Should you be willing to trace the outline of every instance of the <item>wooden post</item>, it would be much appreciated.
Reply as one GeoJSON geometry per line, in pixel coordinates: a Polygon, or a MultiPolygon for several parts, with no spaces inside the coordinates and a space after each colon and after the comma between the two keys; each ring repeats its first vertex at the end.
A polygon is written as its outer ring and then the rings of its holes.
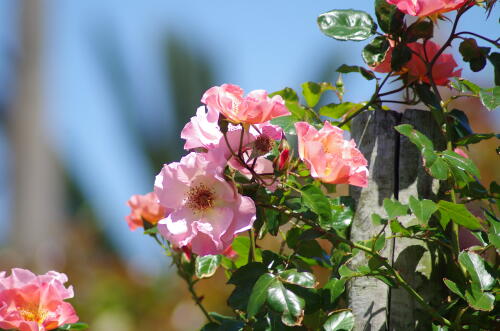
{"type": "MultiPolygon", "coordinates": [[[[434,142],[437,150],[444,148],[444,140],[430,112],[418,110],[408,110],[403,114],[391,111],[376,111],[363,113],[353,120],[351,132],[353,138],[368,161],[370,174],[368,187],[363,189],[351,187],[351,193],[357,203],[357,208],[351,231],[351,240],[356,241],[369,239],[378,233],[383,227],[373,225],[370,214],[377,213],[384,218],[383,198],[394,198],[408,204],[409,196],[421,198],[434,198],[439,192],[439,183],[426,174],[419,151],[406,137],[398,135],[393,126],[406,123],[411,124],[434,142]]],[[[402,288],[390,288],[379,280],[369,277],[364,277],[351,280],[348,287],[348,303],[356,319],[354,330],[413,330],[427,327],[431,320],[425,313],[421,313],[418,304],[402,288]]],[[[409,283],[417,289],[424,297],[429,298],[439,293],[440,283],[439,277],[432,267],[437,261],[432,261],[427,248],[422,241],[398,238],[387,241],[383,253],[409,283]],[[436,280],[432,282],[424,282],[425,278],[436,280]]],[[[351,262],[351,269],[368,263],[368,258],[363,254],[358,254],[351,262]]],[[[403,217],[399,219],[406,227],[417,221],[411,217],[403,217]]],[[[386,228],[386,236],[390,235],[390,229],[386,228]]]]}

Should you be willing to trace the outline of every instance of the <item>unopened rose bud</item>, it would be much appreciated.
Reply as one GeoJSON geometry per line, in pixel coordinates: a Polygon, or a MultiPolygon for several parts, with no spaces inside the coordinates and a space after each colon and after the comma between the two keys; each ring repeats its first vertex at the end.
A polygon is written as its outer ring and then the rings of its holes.
{"type": "Polygon", "coordinates": [[[279,152],[280,152],[276,159],[274,161],[274,169],[278,171],[283,171],[287,169],[289,165],[291,157],[290,148],[290,147],[286,139],[282,139],[282,140],[278,148],[279,152]]]}

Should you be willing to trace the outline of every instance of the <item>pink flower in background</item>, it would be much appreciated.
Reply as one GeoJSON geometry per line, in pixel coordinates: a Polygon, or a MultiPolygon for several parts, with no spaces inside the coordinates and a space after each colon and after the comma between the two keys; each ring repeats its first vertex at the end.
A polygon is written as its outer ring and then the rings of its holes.
{"type": "Polygon", "coordinates": [[[164,166],[155,181],[155,191],[162,206],[169,206],[173,211],[164,219],[159,222],[158,228],[161,234],[175,247],[191,246],[193,252],[199,255],[220,254],[230,246],[236,234],[250,229],[255,219],[256,208],[253,201],[249,198],[239,194],[233,184],[226,181],[221,172],[223,168],[206,159],[206,153],[190,153],[178,162],[174,162],[164,166]]]}
{"type": "Polygon", "coordinates": [[[144,195],[134,195],[129,199],[127,203],[131,209],[131,213],[125,218],[131,231],[139,227],[143,227],[143,220],[145,220],[153,225],[166,216],[168,209],[160,205],[157,196],[153,191],[144,195]]]}
{"type": "Polygon", "coordinates": [[[11,275],[6,277],[5,271],[0,273],[0,329],[13,329],[23,331],[42,331],[55,329],[65,324],[78,322],[78,318],[72,305],[63,300],[72,298],[74,294],[71,286],[67,288],[63,285],[68,281],[66,274],[51,271],[43,275],[36,275],[27,269],[11,269],[11,275]]]}
{"type": "Polygon", "coordinates": [[[289,115],[290,113],[285,106],[283,99],[278,95],[272,97],[268,97],[267,92],[263,90],[255,90],[251,92],[246,96],[243,95],[243,90],[238,86],[230,84],[224,84],[222,85],[213,87],[206,91],[203,96],[201,101],[206,104],[209,111],[216,111],[224,115],[231,122],[236,123],[257,124],[266,122],[274,118],[282,116],[289,115]]]}
{"type": "Polygon", "coordinates": [[[181,138],[186,140],[184,147],[184,149],[203,148],[209,149],[217,145],[222,137],[222,133],[220,130],[218,125],[219,113],[212,109],[205,113],[205,107],[201,106],[197,110],[196,116],[192,117],[190,121],[186,124],[181,133],[181,138]]]}
{"type": "MultiPolygon", "coordinates": [[[[457,64],[451,54],[441,54],[433,66],[432,76],[435,83],[442,86],[447,85],[451,77],[459,77],[461,74],[461,69],[456,70],[457,64]]],[[[420,57],[414,54],[413,54],[411,60],[406,65],[410,80],[416,80],[421,82],[430,83],[430,80],[427,74],[427,67],[420,57]]],[[[439,45],[431,41],[427,41],[425,52],[424,51],[424,47],[422,43],[411,43],[407,46],[423,58],[427,57],[430,62],[440,49],[439,45]]]]}
{"type": "Polygon", "coordinates": [[[421,17],[436,14],[440,14],[454,10],[459,8],[466,4],[467,0],[386,0],[390,4],[396,5],[399,10],[408,15],[421,17]]]}
{"type": "Polygon", "coordinates": [[[295,123],[298,139],[299,156],[306,164],[310,170],[312,176],[326,183],[337,184],[347,183],[355,186],[366,187],[368,175],[367,162],[365,158],[357,148],[353,140],[348,141],[343,138],[343,130],[333,126],[326,120],[323,127],[319,132],[307,122],[299,122],[295,123]]]}
{"type": "Polygon", "coordinates": [[[463,157],[468,159],[469,157],[463,150],[457,147],[458,148],[453,149],[455,150],[453,151],[463,157]]]}

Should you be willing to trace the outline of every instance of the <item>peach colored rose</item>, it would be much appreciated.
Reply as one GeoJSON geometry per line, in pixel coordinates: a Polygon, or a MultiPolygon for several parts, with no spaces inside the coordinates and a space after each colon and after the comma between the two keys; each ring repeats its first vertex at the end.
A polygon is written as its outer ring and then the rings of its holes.
{"type": "Polygon", "coordinates": [[[154,192],[151,192],[144,195],[134,195],[129,199],[127,203],[131,209],[131,213],[127,216],[126,215],[126,220],[130,229],[132,231],[139,227],[143,227],[143,219],[150,223],[154,225],[160,220],[164,218],[169,210],[159,204],[158,198],[154,192]]]}
{"type": "Polygon", "coordinates": [[[190,153],[178,162],[174,162],[164,166],[155,181],[155,190],[161,205],[172,207],[172,212],[165,218],[159,222],[158,228],[160,233],[175,247],[191,246],[193,252],[199,255],[222,254],[231,244],[235,235],[251,228],[256,216],[255,204],[250,198],[240,195],[233,184],[225,180],[220,166],[206,159],[206,153],[190,153]]]}
{"type": "MultiPolygon", "coordinates": [[[[407,46],[420,56],[413,54],[411,60],[406,65],[408,76],[411,81],[417,81],[429,84],[430,80],[427,74],[427,67],[420,57],[427,58],[430,62],[441,47],[437,44],[431,41],[427,41],[425,53],[424,51],[424,47],[422,43],[411,43],[407,46]]],[[[437,59],[433,66],[432,73],[432,77],[436,85],[440,85],[443,86],[448,84],[451,77],[460,77],[462,69],[457,69],[457,64],[451,54],[446,54],[442,53],[437,59]]]]}
{"type": "Polygon", "coordinates": [[[266,122],[274,118],[282,116],[289,115],[290,113],[285,106],[283,99],[278,95],[272,97],[268,97],[267,92],[263,90],[255,90],[251,92],[246,96],[243,95],[243,90],[238,86],[230,84],[224,84],[222,85],[213,87],[206,91],[203,96],[201,102],[207,105],[208,111],[216,111],[224,115],[230,121],[234,123],[257,124],[266,122]]]}
{"type": "Polygon", "coordinates": [[[468,0],[387,0],[388,3],[396,6],[402,12],[409,15],[414,16],[422,17],[431,15],[440,14],[458,9],[466,4],[468,0]]]}
{"type": "Polygon", "coordinates": [[[64,300],[74,297],[73,290],[71,286],[67,288],[63,285],[68,281],[66,274],[51,271],[43,275],[36,275],[28,270],[15,268],[11,270],[11,275],[6,277],[4,272],[0,272],[0,329],[13,329],[23,331],[38,331],[53,330],[65,324],[78,322],[78,318],[72,305],[64,300]]]}
{"type": "Polygon", "coordinates": [[[343,130],[333,126],[326,120],[322,129],[317,130],[307,122],[299,122],[295,123],[298,139],[299,156],[306,164],[310,170],[312,176],[325,183],[338,184],[348,183],[355,186],[366,187],[368,175],[367,162],[365,158],[357,148],[353,140],[348,141],[343,138],[343,130]]]}

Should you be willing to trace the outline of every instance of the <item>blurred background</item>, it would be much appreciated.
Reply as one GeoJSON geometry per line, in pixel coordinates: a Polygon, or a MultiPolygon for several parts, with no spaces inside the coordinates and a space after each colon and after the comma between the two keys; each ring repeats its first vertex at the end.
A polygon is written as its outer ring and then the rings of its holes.
{"type": "MultiPolygon", "coordinates": [[[[298,89],[304,81],[336,81],[335,69],[342,63],[362,65],[360,51],[366,43],[338,42],[321,34],[315,23],[317,15],[332,9],[346,8],[345,2],[326,0],[289,2],[284,0],[243,2],[223,0],[182,2],[165,0],[130,1],[2,0],[0,4],[0,271],[22,266],[42,273],[52,269],[66,272],[76,291],[76,299],[72,300],[82,320],[90,324],[92,330],[197,330],[204,320],[190,299],[184,285],[170,268],[169,262],[152,240],[138,231],[130,232],[123,217],[130,212],[125,203],[132,194],[152,191],[154,177],[164,163],[175,161],[183,154],[180,130],[194,113],[203,92],[209,87],[227,82],[240,85],[247,91],[254,89],[278,90],[287,86],[298,89]]],[[[500,178],[496,149],[498,141],[491,140],[473,146],[469,153],[482,169],[483,185],[500,178]]],[[[456,105],[469,115],[473,130],[480,133],[499,132],[500,120],[498,113],[488,112],[474,99],[456,105]]],[[[494,38],[497,30],[498,10],[487,20],[482,9],[475,8],[464,17],[461,28],[494,38]]],[[[223,274],[217,274],[215,279],[198,284],[209,309],[221,312],[228,292],[223,274]]],[[[361,102],[369,99],[374,86],[355,75],[345,75],[346,101],[361,102]]],[[[464,70],[463,76],[483,86],[494,86],[491,64],[480,73],[472,73],[456,52],[455,59],[464,70]]],[[[356,1],[356,8],[373,13],[372,0],[356,1]]],[[[450,24],[441,20],[438,40],[444,40],[450,24]]]]}

